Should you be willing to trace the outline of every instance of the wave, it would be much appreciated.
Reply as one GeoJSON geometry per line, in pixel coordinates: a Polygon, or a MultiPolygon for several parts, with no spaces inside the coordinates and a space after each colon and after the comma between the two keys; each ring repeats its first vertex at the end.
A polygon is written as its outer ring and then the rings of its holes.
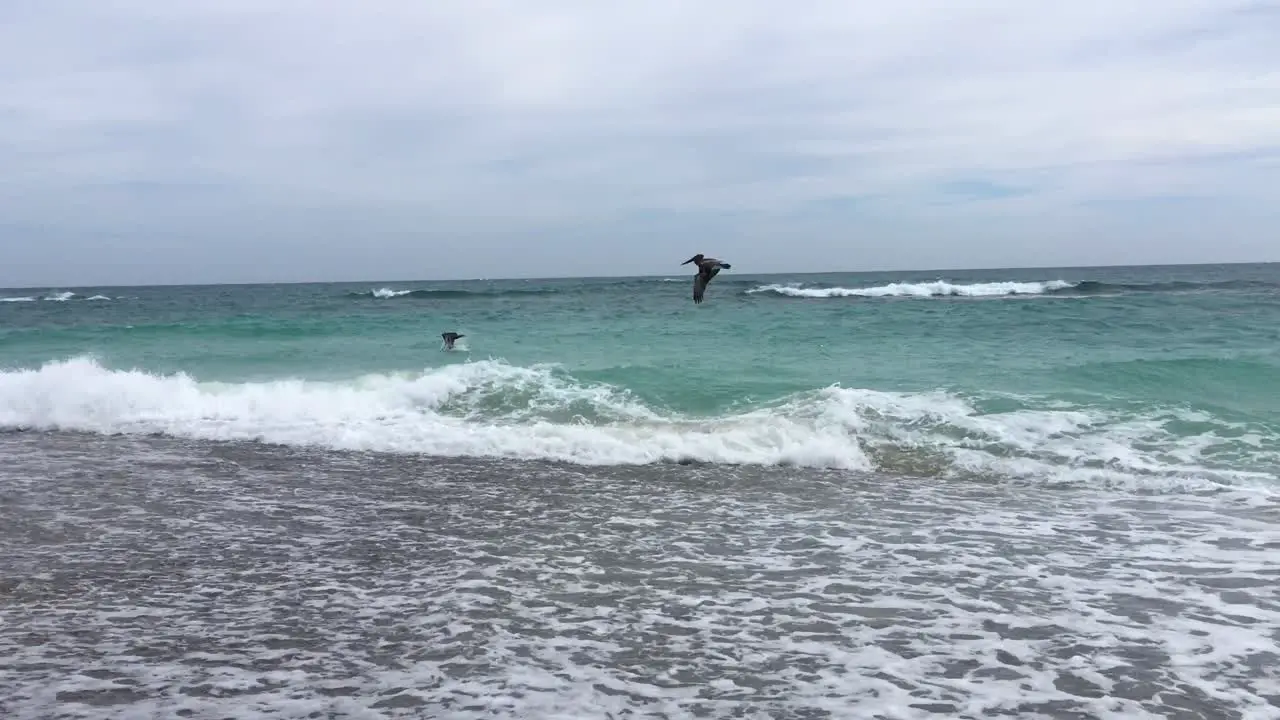
{"type": "Polygon", "coordinates": [[[744,291],[747,295],[766,294],[796,298],[831,298],[860,297],[864,298],[905,297],[927,298],[936,297],[997,297],[1020,296],[1088,296],[1136,293],[1199,292],[1220,290],[1277,289],[1276,284],[1260,281],[1232,281],[1200,283],[1182,281],[1141,284],[1109,283],[1098,281],[1068,281],[1057,279],[1040,281],[1008,281],[962,284],[942,280],[914,283],[895,283],[865,287],[846,287],[798,283],[758,285],[744,291]]]}
{"type": "Polygon", "coordinates": [[[1280,357],[1258,355],[1238,357],[1180,357],[1093,361],[1059,371],[1074,385],[1107,389],[1111,394],[1193,404],[1197,407],[1228,407],[1237,412],[1249,412],[1264,416],[1272,415],[1275,405],[1273,398],[1280,397],[1280,357]]]}
{"type": "Polygon", "coordinates": [[[413,374],[369,375],[345,382],[318,382],[295,379],[250,383],[201,382],[185,374],[163,375],[105,368],[92,358],[81,357],[0,373],[0,429],[158,434],[215,441],[250,441],[345,450],[561,461],[586,465],[625,465],[678,462],[797,466],[892,472],[911,475],[997,478],[1042,483],[1104,483],[1168,489],[1201,489],[1246,484],[1275,485],[1280,459],[1280,436],[1173,409],[1130,413],[1086,407],[1034,406],[984,413],[974,399],[945,393],[894,393],[834,386],[803,392],[742,411],[709,417],[687,415],[644,402],[622,387],[582,382],[553,367],[518,367],[498,361],[467,362],[413,374]],[[1196,422],[1194,434],[1180,435],[1172,429],[1196,422]]]}
{"type": "Polygon", "coordinates": [[[832,287],[805,287],[798,285],[771,284],[748,289],[747,294],[770,293],[793,297],[816,298],[851,297],[926,297],[949,296],[984,297],[1017,295],[1037,295],[1075,286],[1065,281],[1056,280],[1039,282],[1001,282],[966,284],[956,284],[944,281],[924,283],[895,283],[879,286],[860,288],[832,287]]]}
{"type": "MultiPolygon", "coordinates": [[[[719,278],[716,283],[724,289],[738,287],[743,295],[811,299],[851,298],[898,298],[983,297],[1104,296],[1138,293],[1201,292],[1261,289],[1280,290],[1280,286],[1263,281],[1243,280],[1204,282],[1177,281],[1153,283],[1112,283],[1091,280],[1071,281],[1060,279],[1028,281],[1002,281],[967,283],[954,282],[940,279],[926,282],[901,282],[861,287],[840,286],[823,283],[781,282],[761,284],[759,279],[741,278],[719,278]]],[[[601,289],[634,291],[650,283],[688,282],[685,278],[655,277],[651,278],[621,278],[612,282],[530,287],[505,287],[482,289],[434,288],[399,289],[388,287],[346,293],[348,297],[367,299],[461,299],[487,297],[556,295],[595,292],[601,289]]]]}
{"type": "Polygon", "coordinates": [[[104,295],[98,294],[87,297],[70,291],[59,291],[43,297],[32,295],[8,297],[0,297],[0,302],[16,303],[17,302],[35,302],[39,300],[54,302],[65,302],[73,300],[100,301],[113,299],[104,295]]]}
{"type": "Polygon", "coordinates": [[[1071,291],[1081,294],[1107,294],[1119,292],[1132,293],[1166,293],[1189,292],[1205,292],[1227,290],[1273,290],[1280,289],[1275,283],[1253,280],[1232,280],[1230,281],[1204,282],[1176,281],[1149,283],[1109,283],[1097,281],[1084,281],[1074,284],[1071,291]]]}
{"type": "Polygon", "coordinates": [[[433,289],[396,289],[383,287],[372,290],[346,293],[348,297],[366,299],[371,298],[383,300],[399,298],[434,299],[454,299],[478,297],[489,297],[554,294],[557,290],[549,288],[511,289],[489,290],[433,289]]]}

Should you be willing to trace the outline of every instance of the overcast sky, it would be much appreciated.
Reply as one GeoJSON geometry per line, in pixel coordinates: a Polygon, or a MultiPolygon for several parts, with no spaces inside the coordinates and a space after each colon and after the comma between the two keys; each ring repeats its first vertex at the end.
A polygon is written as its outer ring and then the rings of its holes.
{"type": "Polygon", "coordinates": [[[0,4],[0,285],[42,285],[395,279],[672,273],[696,251],[722,257],[744,272],[1280,260],[1280,1],[1192,0],[895,0],[891,2],[726,0],[618,2],[595,0],[307,0],[42,0],[0,4]]]}

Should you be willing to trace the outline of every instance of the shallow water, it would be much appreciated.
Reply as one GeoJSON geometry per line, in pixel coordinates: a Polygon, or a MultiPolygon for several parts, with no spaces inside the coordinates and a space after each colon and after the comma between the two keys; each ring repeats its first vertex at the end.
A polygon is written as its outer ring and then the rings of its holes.
{"type": "Polygon", "coordinates": [[[0,688],[5,718],[306,717],[776,717],[1263,718],[1280,714],[1280,507],[1234,501],[1227,495],[1149,495],[1076,488],[1055,490],[805,469],[662,465],[600,468],[551,463],[305,451],[256,445],[20,433],[0,437],[5,493],[0,529],[0,655],[9,658],[0,688]]]}

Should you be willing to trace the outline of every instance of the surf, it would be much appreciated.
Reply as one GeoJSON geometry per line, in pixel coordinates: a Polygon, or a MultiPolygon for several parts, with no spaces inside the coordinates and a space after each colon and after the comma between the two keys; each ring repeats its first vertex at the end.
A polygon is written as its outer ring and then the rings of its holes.
{"type": "Polygon", "coordinates": [[[892,392],[828,385],[712,415],[685,414],[642,399],[623,386],[585,382],[552,365],[518,366],[495,360],[466,362],[410,373],[367,374],[337,382],[289,378],[255,382],[205,382],[183,372],[167,374],[105,367],[92,357],[82,356],[0,373],[0,428],[12,431],[68,431],[107,434],[160,434],[196,440],[256,442],[337,450],[554,461],[590,466],[690,463],[790,466],[1053,484],[1091,484],[1171,491],[1212,490],[1231,486],[1276,491],[1280,454],[1280,439],[1271,427],[1248,427],[1175,407],[1129,410],[1004,399],[1000,404],[947,392],[892,392]],[[1179,435],[1180,424],[1195,431],[1179,435]]]}
{"type": "Polygon", "coordinates": [[[64,303],[72,300],[83,301],[99,301],[112,300],[108,295],[96,294],[87,296],[70,291],[57,291],[47,295],[21,295],[0,297],[0,303],[35,302],[39,301],[64,303]]]}
{"type": "Polygon", "coordinates": [[[398,299],[443,299],[448,300],[549,295],[557,294],[562,291],[552,288],[505,288],[472,290],[440,288],[419,288],[401,289],[389,287],[381,287],[370,290],[346,292],[346,296],[355,299],[391,300],[398,299]]]}
{"type": "Polygon", "coordinates": [[[1073,287],[1075,283],[1059,280],[1028,282],[998,282],[959,284],[939,280],[932,282],[910,283],[896,283],[867,287],[807,287],[801,284],[769,284],[747,289],[746,294],[758,294],[762,293],[801,298],[831,298],[854,297],[878,298],[885,297],[989,297],[1019,295],[1039,295],[1073,287]]]}
{"type": "Polygon", "coordinates": [[[939,279],[934,281],[898,282],[860,287],[798,282],[757,284],[743,291],[745,295],[817,299],[848,298],[951,298],[959,297],[978,298],[1011,297],[1102,297],[1139,294],[1231,292],[1274,292],[1280,288],[1276,283],[1254,280],[1237,280],[1204,282],[1172,281],[1143,283],[1088,280],[1071,281],[1060,279],[960,283],[939,279]]]}

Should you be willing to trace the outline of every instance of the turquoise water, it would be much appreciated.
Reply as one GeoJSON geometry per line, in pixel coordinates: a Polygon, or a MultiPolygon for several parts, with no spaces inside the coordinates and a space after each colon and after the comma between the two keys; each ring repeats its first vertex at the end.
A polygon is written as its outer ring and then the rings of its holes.
{"type": "Polygon", "coordinates": [[[691,303],[691,273],[635,278],[174,287],[60,288],[0,290],[0,427],[48,430],[152,433],[390,452],[533,458],[603,465],[675,461],[780,464],[1043,482],[1128,484],[1140,488],[1271,487],[1280,473],[1280,265],[1047,269],[773,276],[726,270],[710,286],[703,306],[691,303]],[[464,332],[458,351],[441,351],[440,332],[464,332]]]}

